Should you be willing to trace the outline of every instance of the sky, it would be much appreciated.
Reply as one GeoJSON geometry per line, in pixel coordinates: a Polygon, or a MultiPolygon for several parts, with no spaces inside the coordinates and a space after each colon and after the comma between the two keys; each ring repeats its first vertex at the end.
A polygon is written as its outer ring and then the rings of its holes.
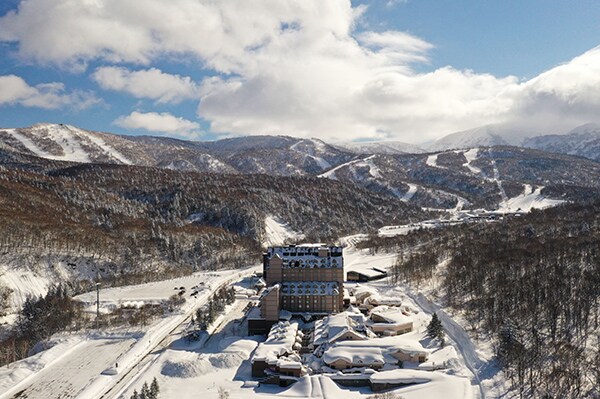
{"type": "Polygon", "coordinates": [[[43,122],[72,124],[81,128],[125,134],[149,134],[196,140],[212,140],[232,136],[274,134],[319,138],[330,141],[370,141],[395,140],[418,144],[431,141],[453,132],[494,124],[540,133],[562,133],[582,124],[600,121],[600,4],[595,0],[359,0],[219,0],[1,0],[0,5],[0,127],[21,127],[43,122]]]}

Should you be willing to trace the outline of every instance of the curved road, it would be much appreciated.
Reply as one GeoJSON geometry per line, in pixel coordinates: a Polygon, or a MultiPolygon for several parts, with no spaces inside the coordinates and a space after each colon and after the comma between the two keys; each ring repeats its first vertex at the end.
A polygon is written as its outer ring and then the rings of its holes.
{"type": "Polygon", "coordinates": [[[473,374],[472,384],[478,386],[480,399],[485,399],[485,391],[482,385],[480,373],[483,367],[488,363],[481,359],[477,353],[475,346],[463,327],[455,321],[438,305],[431,301],[422,294],[417,294],[407,291],[408,296],[420,307],[428,313],[436,313],[442,322],[446,334],[456,343],[456,347],[461,354],[467,367],[473,374]]]}

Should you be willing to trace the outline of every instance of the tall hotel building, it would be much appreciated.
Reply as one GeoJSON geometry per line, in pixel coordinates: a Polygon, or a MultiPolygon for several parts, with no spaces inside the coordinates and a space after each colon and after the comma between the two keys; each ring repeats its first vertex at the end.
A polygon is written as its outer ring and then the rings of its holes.
{"type": "Polygon", "coordinates": [[[257,326],[263,323],[266,327],[279,320],[280,310],[286,310],[292,313],[314,313],[329,314],[343,311],[343,283],[344,279],[343,262],[343,248],[338,246],[326,246],[322,244],[304,244],[268,248],[267,252],[263,254],[263,277],[267,285],[260,302],[260,318],[264,323],[256,321],[252,324],[257,326]]]}

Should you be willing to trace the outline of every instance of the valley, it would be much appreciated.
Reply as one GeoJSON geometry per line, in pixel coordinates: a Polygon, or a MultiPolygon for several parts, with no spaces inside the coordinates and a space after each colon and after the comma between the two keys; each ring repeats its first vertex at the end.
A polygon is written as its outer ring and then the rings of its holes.
{"type": "MultiPolygon", "coordinates": [[[[442,362],[442,370],[415,369],[415,373],[432,373],[430,382],[396,389],[404,397],[494,398],[520,390],[542,395],[541,385],[568,398],[594,394],[592,365],[599,357],[592,342],[597,331],[599,293],[595,287],[600,166],[595,160],[521,147],[487,146],[409,153],[384,149],[375,153],[355,153],[378,146],[354,146],[352,151],[317,140],[268,135],[206,143],[147,137],[123,137],[57,125],[40,125],[27,130],[0,130],[0,225],[4,233],[0,238],[0,320],[4,340],[0,355],[9,366],[0,367],[0,386],[7,397],[42,397],[50,390],[58,397],[127,398],[155,377],[165,393],[204,391],[215,398],[224,390],[235,397],[369,397],[370,388],[345,388],[320,371],[309,374],[287,389],[260,383],[250,376],[249,357],[264,338],[245,336],[247,305],[259,301],[250,278],[265,247],[290,243],[329,242],[345,246],[346,272],[387,271],[386,279],[363,284],[381,295],[393,295],[414,312],[413,342],[426,345],[431,359],[423,367],[442,362]],[[24,339],[19,329],[26,324],[22,309],[44,305],[43,297],[55,289],[75,303],[68,325],[50,330],[40,327],[24,339]],[[194,316],[223,284],[236,286],[236,301],[192,343],[185,338],[200,327],[194,316]],[[438,348],[424,336],[428,321],[434,313],[441,319],[449,349],[438,348]],[[574,363],[560,354],[563,345],[571,345],[585,373],[573,376],[574,363]],[[100,283],[101,325],[96,327],[96,282],[100,283]],[[513,296],[539,310],[536,316],[509,299],[513,296]],[[560,375],[543,372],[554,366],[566,371],[560,375]],[[534,283],[528,267],[543,276],[534,283]],[[39,340],[45,346],[28,353],[39,340]],[[534,360],[518,356],[518,347],[534,360]],[[533,342],[527,334],[533,330],[538,338],[533,342]],[[525,286],[531,287],[531,295],[522,294],[525,286]],[[534,252],[539,262],[527,261],[534,252]],[[579,304],[570,312],[567,303],[579,304]]],[[[350,291],[355,283],[345,282],[350,291]]]]}

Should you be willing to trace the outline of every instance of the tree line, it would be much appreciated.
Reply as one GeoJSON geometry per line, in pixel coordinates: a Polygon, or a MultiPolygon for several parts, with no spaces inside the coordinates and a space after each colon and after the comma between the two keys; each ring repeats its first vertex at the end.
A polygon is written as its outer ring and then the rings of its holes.
{"type": "Polygon", "coordinates": [[[600,337],[600,202],[561,206],[543,211],[534,210],[528,215],[491,223],[469,224],[427,231],[416,231],[408,235],[385,240],[378,250],[401,250],[391,272],[391,279],[418,286],[433,282],[443,294],[447,305],[463,313],[476,334],[492,337],[497,356],[519,397],[536,398],[592,398],[600,395],[600,354],[598,344],[600,337]]]}

